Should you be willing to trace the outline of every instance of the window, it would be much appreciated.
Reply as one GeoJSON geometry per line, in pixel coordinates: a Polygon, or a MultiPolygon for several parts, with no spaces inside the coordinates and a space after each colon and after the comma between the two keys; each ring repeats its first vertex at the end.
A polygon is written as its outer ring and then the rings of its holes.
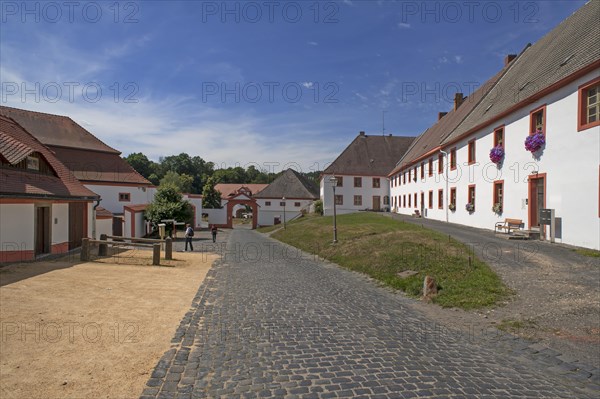
{"type": "Polygon", "coordinates": [[[433,190],[430,190],[428,194],[428,208],[431,209],[433,208],[433,190]]]}
{"type": "Polygon", "coordinates": [[[414,193],[414,203],[415,209],[418,205],[417,200],[417,193],[414,193]]]}
{"type": "Polygon", "coordinates": [[[421,162],[421,179],[423,180],[425,177],[425,166],[424,162],[421,162]]]}
{"type": "Polygon", "coordinates": [[[336,187],[343,187],[343,176],[335,176],[336,180],[336,187]]]}
{"type": "Polygon", "coordinates": [[[443,195],[443,189],[439,189],[438,192],[438,209],[443,209],[444,202],[443,195]]]}
{"type": "Polygon", "coordinates": [[[409,193],[408,198],[408,206],[409,208],[412,207],[411,199],[412,199],[411,195],[409,193]]]}
{"type": "Polygon", "coordinates": [[[428,164],[428,175],[431,176],[433,175],[433,158],[430,158],[428,162],[429,166],[428,164]]]}
{"type": "Polygon", "coordinates": [[[266,201],[265,204],[265,206],[271,206],[271,201],[266,201]]]}
{"type": "Polygon", "coordinates": [[[27,155],[26,160],[27,169],[39,171],[40,169],[40,163],[38,158],[32,156],[28,156],[27,155]]]}
{"type": "Polygon", "coordinates": [[[450,204],[452,204],[455,208],[456,206],[456,188],[454,187],[450,189],[450,196],[449,200],[450,204]]]}
{"type": "Polygon", "coordinates": [[[389,196],[384,196],[383,199],[383,205],[389,205],[389,196]]]}
{"type": "Polygon", "coordinates": [[[472,204],[473,206],[473,211],[475,208],[475,185],[469,185],[468,190],[468,202],[472,204]]]}
{"type": "Polygon", "coordinates": [[[500,204],[500,209],[503,209],[503,180],[499,181],[495,181],[493,187],[494,192],[493,193],[493,205],[498,204],[500,204]]]}
{"type": "Polygon", "coordinates": [[[343,205],[343,195],[335,195],[335,205],[343,205]]]}
{"type": "Polygon", "coordinates": [[[452,148],[450,151],[450,168],[451,170],[455,170],[457,165],[456,162],[457,162],[456,155],[456,148],[452,148]]]}
{"type": "Polygon", "coordinates": [[[403,207],[406,208],[406,196],[404,193],[403,198],[403,207]]]}
{"type": "Polygon", "coordinates": [[[280,201],[280,206],[285,207],[286,206],[286,202],[282,201],[281,203],[280,201]]]}
{"type": "Polygon", "coordinates": [[[119,193],[119,201],[124,202],[129,202],[130,200],[130,193],[119,193]]]}
{"type": "Polygon", "coordinates": [[[417,180],[417,178],[418,166],[415,166],[413,170],[413,175],[415,176],[413,176],[415,183],[417,180]]]}
{"type": "Polygon", "coordinates": [[[469,165],[475,163],[476,159],[475,144],[475,139],[474,139],[468,142],[468,163],[469,165]]]}
{"type": "Polygon", "coordinates": [[[380,188],[380,178],[373,178],[372,183],[372,187],[375,188],[380,188]]]}
{"type": "Polygon", "coordinates": [[[440,153],[438,156],[438,173],[441,174],[443,173],[444,162],[443,161],[443,154],[440,153]]]}
{"type": "Polygon", "coordinates": [[[546,104],[535,110],[530,113],[530,136],[538,131],[542,131],[545,135],[546,131],[545,127],[546,113],[546,104]]]}
{"type": "Polygon", "coordinates": [[[579,87],[579,102],[578,131],[579,131],[600,125],[600,78],[597,78],[579,87]]]}
{"type": "Polygon", "coordinates": [[[403,184],[406,184],[406,172],[403,172],[402,176],[403,178],[403,184]]]}
{"type": "Polygon", "coordinates": [[[362,206],[362,196],[360,195],[354,195],[354,206],[362,206]]]}
{"type": "Polygon", "coordinates": [[[301,203],[299,202],[294,202],[294,206],[296,207],[300,207],[301,205],[301,203]]]}
{"type": "Polygon", "coordinates": [[[499,146],[504,147],[504,127],[503,126],[496,128],[494,131],[494,147],[499,146]]]}
{"type": "Polygon", "coordinates": [[[362,177],[354,177],[354,187],[358,188],[362,187],[362,177]]]}

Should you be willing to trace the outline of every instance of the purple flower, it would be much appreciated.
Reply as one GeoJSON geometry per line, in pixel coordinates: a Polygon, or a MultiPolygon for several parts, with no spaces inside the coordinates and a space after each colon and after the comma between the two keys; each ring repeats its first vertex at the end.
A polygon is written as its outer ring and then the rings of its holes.
{"type": "Polygon", "coordinates": [[[497,164],[501,162],[505,154],[504,149],[502,146],[498,145],[494,147],[493,147],[490,152],[490,159],[492,162],[497,164]]]}
{"type": "Polygon", "coordinates": [[[538,151],[545,143],[545,136],[541,130],[538,130],[535,134],[528,136],[525,141],[525,149],[528,151],[533,152],[531,153],[538,151]]]}

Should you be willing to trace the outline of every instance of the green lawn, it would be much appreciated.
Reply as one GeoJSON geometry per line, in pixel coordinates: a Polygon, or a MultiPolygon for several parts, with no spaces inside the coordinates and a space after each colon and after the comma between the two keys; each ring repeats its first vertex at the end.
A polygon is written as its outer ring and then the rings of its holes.
{"type": "Polygon", "coordinates": [[[445,307],[459,307],[465,309],[471,309],[491,306],[510,294],[509,290],[486,264],[473,256],[466,246],[439,233],[408,223],[404,223],[382,215],[371,213],[355,213],[338,216],[338,244],[332,244],[333,232],[332,217],[316,217],[302,218],[288,224],[287,229],[277,231],[272,237],[311,253],[316,254],[349,269],[365,273],[392,287],[402,290],[412,296],[420,296],[425,275],[433,276],[438,284],[439,294],[433,301],[445,307]],[[399,277],[398,273],[407,270],[417,271],[416,275],[406,278],[399,277]]]}

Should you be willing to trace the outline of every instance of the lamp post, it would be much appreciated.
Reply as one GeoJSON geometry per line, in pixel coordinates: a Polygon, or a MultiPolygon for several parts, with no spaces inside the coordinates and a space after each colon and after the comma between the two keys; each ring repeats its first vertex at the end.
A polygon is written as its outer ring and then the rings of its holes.
{"type": "Polygon", "coordinates": [[[338,242],[337,237],[337,224],[336,203],[336,188],[338,180],[335,176],[330,178],[330,182],[332,183],[333,191],[333,199],[334,203],[333,210],[333,242],[334,244],[338,242]]]}
{"type": "Polygon", "coordinates": [[[283,219],[284,229],[286,229],[286,198],[284,197],[282,197],[283,205],[283,219]]]}

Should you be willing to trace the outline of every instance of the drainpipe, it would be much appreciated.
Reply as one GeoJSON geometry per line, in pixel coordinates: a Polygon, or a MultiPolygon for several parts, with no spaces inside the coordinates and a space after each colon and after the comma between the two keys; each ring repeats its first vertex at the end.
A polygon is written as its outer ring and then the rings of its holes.
{"type": "Polygon", "coordinates": [[[448,153],[440,149],[440,153],[444,154],[445,164],[445,174],[446,186],[445,190],[446,202],[445,210],[446,208],[446,222],[449,222],[449,202],[448,197],[449,199],[448,187],[449,183],[448,168],[448,153]]]}
{"type": "Polygon", "coordinates": [[[99,200],[96,200],[96,203],[93,208],[92,231],[92,239],[96,240],[96,208],[100,205],[101,199],[97,199],[99,200]]]}

